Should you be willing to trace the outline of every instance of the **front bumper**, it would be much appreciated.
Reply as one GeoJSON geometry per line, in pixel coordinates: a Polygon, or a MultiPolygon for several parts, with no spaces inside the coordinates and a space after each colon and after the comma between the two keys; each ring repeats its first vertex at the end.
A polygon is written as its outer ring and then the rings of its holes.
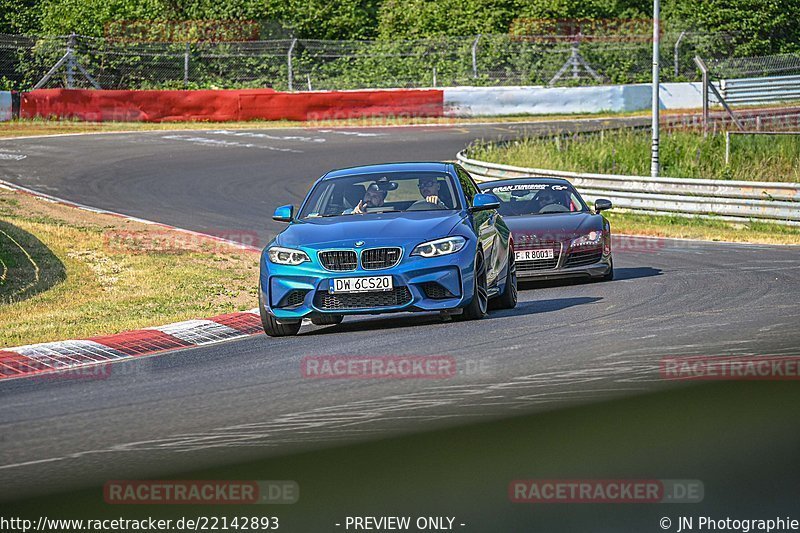
{"type": "Polygon", "coordinates": [[[543,260],[517,261],[516,266],[518,280],[544,280],[583,277],[598,278],[608,274],[612,267],[611,253],[606,254],[602,247],[594,249],[581,250],[569,249],[569,242],[553,246],[557,255],[555,260],[543,260]]]}
{"type": "Polygon", "coordinates": [[[336,314],[341,315],[375,314],[411,311],[441,311],[462,307],[471,301],[473,289],[474,251],[466,247],[455,254],[434,258],[404,256],[399,264],[391,268],[376,270],[359,269],[343,272],[335,272],[324,269],[318,262],[313,260],[298,266],[287,266],[270,263],[262,253],[260,283],[262,293],[259,299],[264,310],[282,321],[293,321],[316,315],[336,314]],[[339,278],[391,275],[394,289],[391,293],[385,292],[356,293],[338,296],[329,294],[330,279],[339,278]]]}

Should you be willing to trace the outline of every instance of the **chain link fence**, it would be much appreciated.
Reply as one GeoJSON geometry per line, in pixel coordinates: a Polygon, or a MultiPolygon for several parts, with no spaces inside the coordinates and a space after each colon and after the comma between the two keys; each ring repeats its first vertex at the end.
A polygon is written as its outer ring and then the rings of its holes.
{"type": "Polygon", "coordinates": [[[710,74],[714,79],[743,78],[773,76],[789,76],[800,75],[800,53],[787,53],[767,56],[753,57],[714,57],[705,59],[710,74]]]}
{"type": "MultiPolygon", "coordinates": [[[[652,46],[650,36],[627,36],[616,41],[578,36],[567,42],[563,36],[486,35],[397,41],[332,41],[292,39],[261,41],[182,43],[135,43],[80,36],[21,36],[0,34],[0,89],[28,90],[35,87],[100,87],[104,89],[194,89],[270,88],[295,91],[344,89],[516,85],[571,86],[650,82],[652,46]]],[[[730,57],[733,48],[731,35],[685,32],[662,35],[662,81],[691,81],[700,79],[692,59],[696,55],[723,60],[730,57]]]]}

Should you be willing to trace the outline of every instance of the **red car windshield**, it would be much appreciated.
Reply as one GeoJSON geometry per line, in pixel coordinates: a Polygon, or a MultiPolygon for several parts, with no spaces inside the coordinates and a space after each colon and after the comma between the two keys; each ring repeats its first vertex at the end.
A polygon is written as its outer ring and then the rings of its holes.
{"type": "Polygon", "coordinates": [[[500,201],[500,214],[506,216],[516,216],[578,212],[585,212],[590,211],[588,207],[575,189],[569,185],[531,182],[527,183],[508,185],[498,185],[484,189],[484,192],[493,193],[500,201]]]}

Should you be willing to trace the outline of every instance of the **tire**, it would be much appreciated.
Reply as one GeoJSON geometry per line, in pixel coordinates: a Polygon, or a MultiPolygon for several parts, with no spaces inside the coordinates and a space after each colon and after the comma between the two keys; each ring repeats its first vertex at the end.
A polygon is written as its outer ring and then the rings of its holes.
{"type": "Polygon", "coordinates": [[[490,309],[512,309],[516,307],[518,298],[518,293],[516,269],[515,258],[513,248],[509,246],[508,269],[507,278],[503,292],[495,299],[490,302],[490,309]]]}
{"type": "Polygon", "coordinates": [[[455,315],[454,318],[457,317],[461,320],[475,320],[483,318],[487,315],[488,307],[488,291],[486,275],[486,266],[483,256],[480,252],[476,258],[474,278],[474,295],[469,304],[464,308],[462,315],[455,315]]]}
{"type": "Polygon", "coordinates": [[[613,259],[610,259],[610,270],[598,280],[602,282],[611,281],[614,279],[614,276],[613,259]]]}
{"type": "Polygon", "coordinates": [[[340,324],[343,320],[343,315],[319,315],[311,318],[311,323],[318,326],[335,325],[340,324]]]}
{"type": "Polygon", "coordinates": [[[280,323],[270,314],[265,309],[262,301],[262,292],[259,285],[259,308],[263,329],[267,335],[272,337],[295,336],[299,331],[302,323],[299,321],[295,323],[280,323]]]}

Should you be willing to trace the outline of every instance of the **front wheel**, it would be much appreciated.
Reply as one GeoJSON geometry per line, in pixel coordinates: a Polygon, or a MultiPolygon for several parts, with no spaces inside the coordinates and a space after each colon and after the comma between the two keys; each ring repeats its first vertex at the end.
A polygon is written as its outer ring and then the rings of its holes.
{"type": "Polygon", "coordinates": [[[607,273],[600,278],[600,282],[611,281],[614,279],[613,259],[609,258],[610,266],[610,267],[607,273]]]}
{"type": "Polygon", "coordinates": [[[271,337],[294,336],[299,332],[302,323],[299,321],[295,323],[279,323],[275,318],[275,317],[267,312],[262,301],[262,292],[259,286],[259,309],[263,328],[266,334],[271,337]]]}
{"type": "Polygon", "coordinates": [[[493,309],[512,309],[516,307],[518,299],[518,291],[516,269],[515,258],[513,248],[509,247],[508,263],[507,270],[508,270],[507,277],[503,292],[494,300],[491,303],[490,307],[493,309]]]}
{"type": "Polygon", "coordinates": [[[487,277],[486,266],[483,256],[480,252],[476,258],[474,276],[474,294],[472,300],[464,309],[462,314],[454,316],[464,320],[474,320],[483,318],[487,315],[488,305],[488,298],[487,277]]]}

